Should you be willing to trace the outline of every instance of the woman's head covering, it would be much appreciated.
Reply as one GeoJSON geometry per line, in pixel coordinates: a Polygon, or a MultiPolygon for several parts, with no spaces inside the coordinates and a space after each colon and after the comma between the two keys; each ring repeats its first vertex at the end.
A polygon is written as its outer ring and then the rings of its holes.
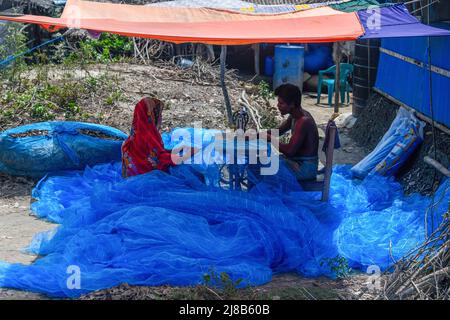
{"type": "Polygon", "coordinates": [[[160,170],[167,170],[170,166],[174,164],[171,158],[171,153],[164,148],[161,136],[158,130],[161,127],[163,104],[160,100],[152,98],[143,98],[135,107],[131,133],[129,137],[122,146],[122,157],[124,169],[126,176],[131,176],[148,172],[155,169],[160,170]]]}
{"type": "Polygon", "coordinates": [[[162,115],[163,107],[164,107],[161,101],[157,99],[153,98],[153,99],[148,98],[144,98],[144,100],[147,106],[148,111],[147,114],[149,118],[149,121],[155,122],[154,123],[158,130],[159,130],[162,122],[162,115]]]}
{"type": "Polygon", "coordinates": [[[134,110],[133,122],[132,126],[132,130],[135,130],[137,126],[142,124],[138,122],[143,120],[141,119],[147,119],[148,124],[154,124],[159,131],[162,121],[162,117],[163,103],[159,100],[155,98],[149,98],[148,97],[141,99],[136,106],[134,110]]]}

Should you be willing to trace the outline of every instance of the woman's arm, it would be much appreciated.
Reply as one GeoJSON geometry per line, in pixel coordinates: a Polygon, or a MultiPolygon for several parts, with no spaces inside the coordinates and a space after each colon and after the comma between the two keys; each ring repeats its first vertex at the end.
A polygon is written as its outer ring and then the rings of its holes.
{"type": "Polygon", "coordinates": [[[201,150],[201,149],[193,147],[190,148],[190,150],[186,151],[186,147],[182,147],[179,149],[176,150],[178,151],[173,152],[173,150],[169,151],[171,152],[172,161],[176,164],[180,164],[189,159],[201,150]],[[183,150],[183,154],[181,157],[179,154],[181,150],[183,150]]]}

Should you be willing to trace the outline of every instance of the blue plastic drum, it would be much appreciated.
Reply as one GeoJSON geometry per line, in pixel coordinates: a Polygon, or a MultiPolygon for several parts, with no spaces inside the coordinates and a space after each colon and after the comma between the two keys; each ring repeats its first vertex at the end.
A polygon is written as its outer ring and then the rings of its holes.
{"type": "Polygon", "coordinates": [[[283,84],[290,83],[295,85],[302,89],[303,85],[304,61],[304,46],[282,45],[275,45],[275,70],[273,80],[273,88],[275,89],[279,86],[283,84]]]}
{"type": "Polygon", "coordinates": [[[274,72],[274,61],[273,57],[269,56],[268,55],[265,59],[264,68],[264,75],[269,77],[273,76],[274,72]]]}

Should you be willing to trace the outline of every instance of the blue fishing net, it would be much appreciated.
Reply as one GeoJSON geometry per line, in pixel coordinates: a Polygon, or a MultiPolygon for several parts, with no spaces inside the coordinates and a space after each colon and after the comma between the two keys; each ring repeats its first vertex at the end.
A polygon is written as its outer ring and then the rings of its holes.
{"type": "MultiPolygon", "coordinates": [[[[383,270],[391,264],[390,256],[400,258],[424,239],[424,218],[431,199],[416,195],[405,198],[398,183],[384,177],[370,175],[363,181],[352,181],[350,166],[336,166],[332,178],[330,203],[321,203],[319,193],[303,192],[284,162],[276,175],[258,177],[248,191],[235,191],[225,188],[220,182],[222,166],[214,164],[181,165],[171,168],[170,174],[158,171],[122,180],[120,163],[110,163],[43,179],[32,192],[38,201],[32,204],[32,211],[39,217],[60,224],[56,229],[36,235],[27,250],[41,256],[31,265],[0,263],[0,286],[29,290],[59,297],[76,297],[84,293],[125,283],[136,285],[193,285],[203,283],[205,274],[211,272],[226,272],[233,280],[242,279],[241,286],[262,284],[268,282],[274,274],[291,271],[310,277],[324,275],[334,277],[329,260],[338,256],[345,257],[351,266],[365,271],[366,266],[376,264],[383,270]],[[73,275],[79,276],[79,284],[73,286],[73,275]]],[[[447,181],[438,192],[442,205],[434,210],[435,225],[446,210],[450,199],[447,181]]]]}

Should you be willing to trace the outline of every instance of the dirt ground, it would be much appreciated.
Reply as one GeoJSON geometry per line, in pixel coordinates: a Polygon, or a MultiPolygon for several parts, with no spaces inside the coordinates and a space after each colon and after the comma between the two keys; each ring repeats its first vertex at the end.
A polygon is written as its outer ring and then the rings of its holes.
{"type": "MultiPolygon", "coordinates": [[[[225,129],[225,115],[221,90],[218,86],[207,87],[178,81],[161,81],[148,77],[149,66],[126,66],[126,68],[113,66],[109,72],[116,72],[121,75],[120,83],[127,95],[126,99],[117,104],[110,112],[105,122],[127,132],[131,123],[134,104],[143,96],[150,93],[154,93],[170,102],[163,119],[163,130],[168,130],[175,127],[188,126],[195,121],[201,120],[204,127],[225,129]]],[[[21,251],[27,246],[36,233],[48,230],[57,226],[38,219],[30,214],[31,191],[36,182],[26,178],[8,176],[0,173],[0,261],[29,264],[36,258],[21,251]]],[[[361,289],[368,278],[364,275],[358,275],[346,280],[336,281],[322,278],[316,279],[306,279],[293,274],[275,276],[273,281],[260,289],[274,291],[284,288],[322,288],[336,291],[337,297],[344,298],[371,298],[362,293],[361,289]]],[[[334,162],[355,164],[365,156],[365,151],[358,147],[350,137],[346,128],[340,128],[341,148],[335,151],[334,162]]],[[[320,128],[321,144],[323,140],[325,126],[334,110],[325,104],[315,105],[315,95],[304,94],[303,107],[312,114],[320,128]]],[[[0,299],[44,299],[47,298],[37,294],[12,290],[0,289],[0,299]]],[[[230,93],[234,106],[239,95],[240,88],[230,88],[230,93]]],[[[351,105],[341,107],[341,113],[351,113],[351,105]]]]}

